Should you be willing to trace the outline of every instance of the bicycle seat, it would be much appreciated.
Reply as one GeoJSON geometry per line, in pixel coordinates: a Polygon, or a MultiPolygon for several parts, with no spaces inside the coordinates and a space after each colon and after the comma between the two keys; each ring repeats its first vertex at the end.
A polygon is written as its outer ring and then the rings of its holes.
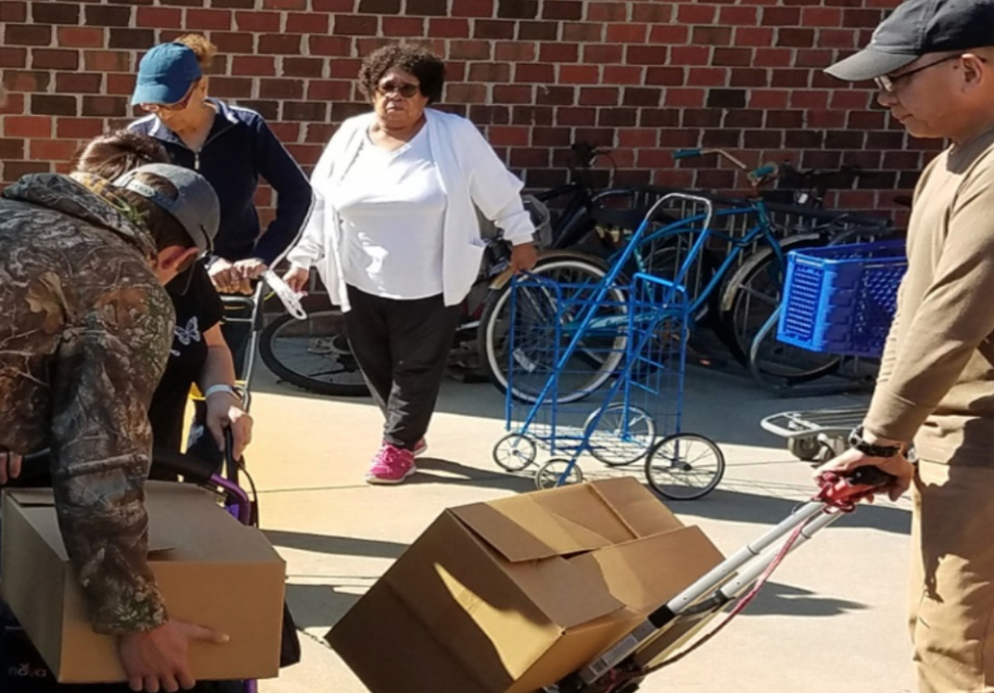
{"type": "Polygon", "coordinates": [[[596,208],[591,211],[591,216],[596,223],[628,230],[632,230],[637,229],[642,222],[648,210],[645,208],[637,207],[628,209],[596,208]]]}

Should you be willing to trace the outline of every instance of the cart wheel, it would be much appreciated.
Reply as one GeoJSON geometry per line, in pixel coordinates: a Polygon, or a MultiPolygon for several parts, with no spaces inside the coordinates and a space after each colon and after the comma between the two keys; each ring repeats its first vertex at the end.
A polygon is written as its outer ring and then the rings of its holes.
{"type": "Polygon", "coordinates": [[[645,457],[655,440],[657,429],[653,417],[642,408],[621,403],[608,405],[594,428],[599,408],[589,415],[584,425],[584,429],[590,454],[596,459],[610,467],[620,467],[634,463],[645,457]]]}
{"type": "Polygon", "coordinates": [[[814,436],[806,436],[802,437],[789,438],[787,442],[787,450],[798,459],[804,461],[814,461],[819,458],[823,450],[823,444],[814,436]]]}
{"type": "Polygon", "coordinates": [[[583,482],[583,474],[578,464],[574,461],[562,458],[553,458],[540,467],[535,477],[536,487],[540,490],[550,489],[559,486],[578,484],[583,482]]]}
{"type": "Polygon", "coordinates": [[[691,500],[701,498],[716,488],[724,474],[725,460],[720,448],[708,438],[697,434],[682,433],[663,438],[649,453],[645,467],[646,478],[651,488],[661,497],[672,500],[691,500]]]}
{"type": "Polygon", "coordinates": [[[520,471],[533,464],[537,458],[537,447],[535,441],[527,436],[515,433],[511,433],[499,440],[493,448],[492,456],[497,465],[510,472],[520,471]]]}

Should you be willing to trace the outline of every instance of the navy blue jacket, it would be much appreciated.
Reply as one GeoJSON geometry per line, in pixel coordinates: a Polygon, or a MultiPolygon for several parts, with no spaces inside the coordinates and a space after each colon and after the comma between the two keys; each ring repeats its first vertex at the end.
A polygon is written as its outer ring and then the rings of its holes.
{"type": "Polygon", "coordinates": [[[210,99],[217,109],[215,122],[200,152],[193,151],[153,114],[129,125],[131,130],[154,137],[163,144],[176,164],[199,171],[212,185],[220,199],[221,221],[215,244],[215,255],[232,261],[256,257],[271,265],[294,242],[309,214],[312,203],[312,192],[308,179],[259,114],[253,111],[210,99]],[[254,202],[260,174],[278,193],[276,217],[260,237],[260,221],[254,202]]]}

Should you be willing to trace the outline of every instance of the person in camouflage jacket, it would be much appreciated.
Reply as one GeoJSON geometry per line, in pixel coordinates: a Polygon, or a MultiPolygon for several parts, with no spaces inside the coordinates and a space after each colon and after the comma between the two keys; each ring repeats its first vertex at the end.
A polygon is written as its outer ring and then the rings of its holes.
{"type": "Polygon", "coordinates": [[[164,242],[144,225],[146,218],[127,196],[97,177],[38,174],[24,177],[0,194],[0,383],[0,452],[0,461],[47,448],[59,523],[68,554],[86,595],[95,631],[122,635],[153,630],[169,621],[163,600],[147,562],[147,517],[144,505],[144,483],[149,470],[152,439],[147,410],[167,359],[173,333],[174,311],[163,284],[201,251],[187,235],[181,233],[182,245],[171,244],[172,258],[163,265],[164,242]]]}

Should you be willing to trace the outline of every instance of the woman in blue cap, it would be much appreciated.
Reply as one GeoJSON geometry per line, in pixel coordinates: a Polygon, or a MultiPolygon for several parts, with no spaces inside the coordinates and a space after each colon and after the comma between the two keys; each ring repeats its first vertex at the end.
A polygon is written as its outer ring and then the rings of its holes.
{"type": "MultiPolygon", "coordinates": [[[[131,102],[150,114],[130,125],[131,130],[159,139],[175,163],[198,171],[214,186],[221,203],[221,222],[209,268],[210,276],[221,293],[251,293],[251,282],[277,261],[296,238],[309,213],[313,195],[307,178],[258,113],[208,97],[209,78],[205,76],[218,49],[202,36],[193,33],[151,49],[141,61],[131,102]],[[276,190],[278,197],[276,216],[262,234],[254,200],[260,175],[276,190]]],[[[231,322],[223,329],[238,368],[243,362],[250,325],[231,322]]]]}

